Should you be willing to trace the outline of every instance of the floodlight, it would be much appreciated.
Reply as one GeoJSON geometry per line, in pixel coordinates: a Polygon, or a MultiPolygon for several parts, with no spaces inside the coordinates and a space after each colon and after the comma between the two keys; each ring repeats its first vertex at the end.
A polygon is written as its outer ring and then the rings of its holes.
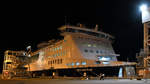
{"type": "Polygon", "coordinates": [[[140,9],[143,13],[143,11],[147,11],[147,7],[148,8],[146,4],[144,4],[140,6],[140,9]]]}

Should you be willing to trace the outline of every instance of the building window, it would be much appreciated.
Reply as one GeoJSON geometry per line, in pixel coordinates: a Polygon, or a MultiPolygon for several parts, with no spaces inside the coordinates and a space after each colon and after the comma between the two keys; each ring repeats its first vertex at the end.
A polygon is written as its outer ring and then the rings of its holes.
{"type": "Polygon", "coordinates": [[[80,64],[85,65],[86,65],[86,62],[83,62],[80,64]]]}

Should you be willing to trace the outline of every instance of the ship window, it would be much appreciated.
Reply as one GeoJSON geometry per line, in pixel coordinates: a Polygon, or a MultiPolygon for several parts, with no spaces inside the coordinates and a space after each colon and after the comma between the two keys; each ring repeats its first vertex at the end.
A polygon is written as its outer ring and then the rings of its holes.
{"type": "Polygon", "coordinates": [[[109,64],[111,62],[101,62],[104,64],[109,64]]]}
{"type": "Polygon", "coordinates": [[[60,59],[60,63],[62,64],[62,59],[60,59]]]}
{"type": "Polygon", "coordinates": [[[91,47],[91,44],[88,44],[88,47],[91,47]]]}
{"type": "Polygon", "coordinates": [[[57,56],[55,55],[54,53],[53,57],[57,56]]]}
{"type": "Polygon", "coordinates": [[[62,52],[60,52],[60,56],[62,56],[62,52]]]}
{"type": "Polygon", "coordinates": [[[11,53],[14,55],[16,55],[16,53],[11,53]]]}
{"type": "Polygon", "coordinates": [[[96,61],[95,64],[100,64],[101,62],[100,61],[96,61]]]}
{"type": "Polygon", "coordinates": [[[101,49],[100,51],[101,55],[103,53],[101,49]]]}
{"type": "Polygon", "coordinates": [[[54,64],[54,60],[53,59],[52,64],[54,64]]]}
{"type": "Polygon", "coordinates": [[[12,55],[12,53],[8,52],[8,55],[12,55]]]}
{"type": "Polygon", "coordinates": [[[11,64],[11,62],[6,62],[6,64],[11,64]]]}
{"type": "Polygon", "coordinates": [[[66,64],[67,66],[71,66],[71,64],[66,64]]]}
{"type": "Polygon", "coordinates": [[[60,49],[62,49],[62,46],[60,46],[60,49]]]}
{"type": "Polygon", "coordinates": [[[71,63],[72,66],[74,66],[74,63],[71,63]]]}
{"type": "Polygon", "coordinates": [[[92,53],[95,51],[91,50],[89,51],[92,53]]]}
{"type": "Polygon", "coordinates": [[[80,63],[78,62],[76,62],[76,65],[80,65],[80,63]]]}
{"type": "Polygon", "coordinates": [[[57,47],[57,50],[59,50],[59,47],[57,47]]]}
{"type": "Polygon", "coordinates": [[[96,44],[93,44],[93,47],[96,47],[96,44]]]}
{"type": "Polygon", "coordinates": [[[67,53],[64,51],[63,54],[64,55],[67,53]]]}
{"type": "Polygon", "coordinates": [[[58,58],[57,60],[57,64],[60,64],[60,60],[58,58]]]}
{"type": "Polygon", "coordinates": [[[69,32],[75,32],[75,29],[70,28],[66,28],[66,31],[69,32]]]}
{"type": "Polygon", "coordinates": [[[112,58],[108,56],[100,56],[97,58],[101,61],[108,61],[112,60],[112,58]]]}
{"type": "Polygon", "coordinates": [[[55,60],[55,65],[57,62],[57,60],[55,60]]]}
{"type": "Polygon", "coordinates": [[[88,52],[88,50],[83,50],[86,52],[88,52]]]}
{"type": "Polygon", "coordinates": [[[98,49],[96,52],[97,53],[99,53],[98,49]]]}
{"type": "Polygon", "coordinates": [[[86,62],[83,62],[80,64],[85,65],[86,65],[86,62]]]}

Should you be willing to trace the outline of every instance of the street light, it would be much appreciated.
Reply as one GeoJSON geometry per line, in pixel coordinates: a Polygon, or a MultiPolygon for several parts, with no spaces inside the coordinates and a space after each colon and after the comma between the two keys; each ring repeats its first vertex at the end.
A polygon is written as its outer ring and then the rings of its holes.
{"type": "Polygon", "coordinates": [[[147,4],[144,4],[140,6],[140,10],[142,14],[142,23],[144,23],[150,21],[150,7],[149,9],[147,4]]]}
{"type": "Polygon", "coordinates": [[[140,6],[140,11],[142,11],[142,12],[147,10],[148,8],[146,4],[144,4],[140,6]]]}
{"type": "MultiPolygon", "coordinates": [[[[143,57],[143,61],[144,63],[143,68],[144,66],[144,71],[146,71],[148,68],[147,64],[146,66],[147,63],[145,59],[149,56],[150,52],[149,53],[150,49],[149,42],[150,38],[149,40],[150,37],[150,33],[149,35],[150,28],[149,23],[150,25],[150,7],[149,9],[148,5],[144,4],[140,6],[140,10],[142,14],[142,22],[144,26],[144,51],[146,55],[146,57],[143,57]]],[[[147,77],[148,74],[145,72],[144,73],[144,78],[148,78],[147,77]]]]}

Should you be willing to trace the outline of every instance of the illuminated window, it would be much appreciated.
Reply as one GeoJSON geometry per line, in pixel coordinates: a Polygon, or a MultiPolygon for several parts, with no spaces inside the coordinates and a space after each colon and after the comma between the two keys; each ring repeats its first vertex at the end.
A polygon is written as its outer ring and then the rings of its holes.
{"type": "Polygon", "coordinates": [[[72,66],[74,66],[74,63],[71,63],[72,66]]]}
{"type": "Polygon", "coordinates": [[[112,58],[108,56],[100,56],[98,57],[100,61],[110,61],[112,58]]]}
{"type": "Polygon", "coordinates": [[[104,64],[109,64],[111,62],[101,62],[104,64]]]}
{"type": "Polygon", "coordinates": [[[86,65],[86,62],[83,62],[80,64],[85,65],[86,65]]]}
{"type": "Polygon", "coordinates": [[[76,65],[80,65],[80,63],[78,62],[76,62],[76,65]]]}
{"type": "Polygon", "coordinates": [[[91,47],[93,45],[89,44],[88,43],[88,47],[91,47]]]}

